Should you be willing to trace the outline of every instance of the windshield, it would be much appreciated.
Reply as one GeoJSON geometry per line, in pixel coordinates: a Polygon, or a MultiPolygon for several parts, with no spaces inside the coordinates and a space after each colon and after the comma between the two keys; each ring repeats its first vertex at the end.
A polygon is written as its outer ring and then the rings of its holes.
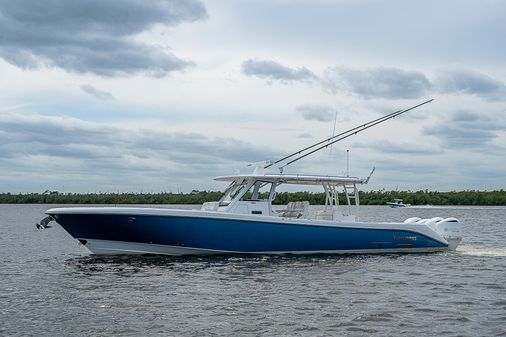
{"type": "Polygon", "coordinates": [[[240,200],[262,201],[268,201],[269,199],[270,194],[272,186],[272,182],[267,182],[257,180],[243,196],[240,200]]]}
{"type": "Polygon", "coordinates": [[[244,179],[243,181],[239,183],[237,182],[233,182],[225,191],[219,202],[219,206],[228,206],[233,199],[245,188],[244,179]]]}

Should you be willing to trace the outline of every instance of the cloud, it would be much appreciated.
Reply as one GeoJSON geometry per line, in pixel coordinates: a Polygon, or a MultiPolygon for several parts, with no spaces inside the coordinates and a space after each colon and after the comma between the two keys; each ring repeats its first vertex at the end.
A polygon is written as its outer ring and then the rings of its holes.
{"type": "MultiPolygon", "coordinates": [[[[271,153],[239,140],[219,138],[210,139],[199,134],[185,133],[170,133],[158,130],[130,128],[119,125],[111,125],[104,123],[94,123],[75,118],[66,117],[48,116],[33,114],[7,113],[0,117],[0,129],[5,148],[9,145],[25,146],[23,153],[46,154],[54,154],[61,151],[66,155],[77,158],[86,157],[101,158],[105,156],[110,157],[118,157],[125,154],[129,154],[142,157],[151,151],[164,153],[163,157],[173,158],[192,157],[210,158],[231,161],[252,161],[265,159],[270,157],[271,153]],[[37,143],[36,147],[29,145],[37,143]]],[[[13,150],[12,155],[17,154],[13,150]]]]}
{"type": "MultiPolygon", "coordinates": [[[[237,139],[227,138],[210,138],[197,133],[169,132],[160,129],[146,129],[116,124],[90,122],[75,118],[8,112],[0,116],[0,178],[12,177],[14,166],[17,172],[24,172],[28,175],[22,181],[29,182],[29,175],[44,175],[58,182],[58,177],[62,175],[62,184],[72,185],[75,177],[84,180],[89,179],[88,183],[81,186],[90,186],[105,178],[110,180],[109,184],[120,176],[126,180],[116,183],[133,187],[142,182],[135,177],[139,175],[149,175],[150,184],[156,188],[160,186],[156,181],[166,181],[175,184],[188,179],[187,183],[196,188],[195,184],[201,182],[209,185],[213,176],[227,174],[237,167],[243,167],[248,163],[276,157],[277,154],[264,146],[258,146],[237,139]]],[[[11,178],[9,182],[22,182],[11,178]]]]}
{"type": "Polygon", "coordinates": [[[313,120],[323,122],[327,122],[335,120],[335,113],[336,113],[335,109],[330,106],[326,105],[306,104],[302,105],[296,106],[296,110],[303,115],[304,120],[313,120]]]}
{"type": "Polygon", "coordinates": [[[431,126],[425,127],[421,130],[423,134],[437,137],[440,141],[442,146],[446,148],[452,148],[487,151],[492,150],[495,148],[492,144],[493,140],[498,137],[499,132],[506,130],[506,119],[502,116],[496,116],[492,118],[486,114],[466,111],[457,111],[450,115],[447,120],[431,126]]]}
{"type": "Polygon", "coordinates": [[[273,158],[277,158],[277,152],[272,152],[268,147],[249,143],[236,139],[224,137],[206,137],[198,133],[176,132],[165,131],[162,127],[146,129],[120,124],[90,122],[75,118],[15,112],[0,113],[0,191],[21,191],[30,192],[49,189],[59,189],[64,185],[67,191],[77,192],[88,191],[116,191],[149,190],[160,191],[183,186],[188,189],[224,188],[221,183],[214,183],[212,177],[231,173],[237,168],[245,168],[247,163],[273,158]]]}
{"type": "Polygon", "coordinates": [[[428,146],[415,143],[397,142],[392,142],[388,140],[378,140],[374,142],[364,143],[358,142],[353,144],[353,147],[365,148],[373,150],[377,153],[390,154],[397,154],[420,155],[428,155],[439,154],[443,152],[439,147],[428,146]]]}
{"type": "Polygon", "coordinates": [[[13,65],[26,69],[36,69],[42,67],[56,67],[78,73],[90,73],[105,76],[144,74],[155,76],[165,76],[168,72],[183,70],[193,63],[177,57],[169,51],[161,47],[139,42],[135,37],[156,25],[173,26],[183,22],[190,22],[207,18],[206,9],[199,0],[126,0],[122,1],[106,0],[73,1],[59,0],[43,1],[25,0],[0,2],[0,56],[13,65]]]}
{"type": "Polygon", "coordinates": [[[445,162],[440,165],[431,165],[426,162],[421,162],[416,160],[410,161],[400,160],[393,158],[389,158],[387,159],[376,159],[374,163],[376,165],[378,173],[382,172],[384,174],[390,174],[395,178],[391,181],[401,181],[403,180],[409,182],[413,182],[413,176],[425,176],[435,174],[441,174],[442,169],[442,165],[446,164],[445,162]]]}
{"type": "Polygon", "coordinates": [[[357,69],[345,67],[335,67],[327,69],[323,83],[324,87],[334,93],[343,91],[353,93],[367,99],[372,98],[405,99],[419,98],[425,95],[431,88],[431,82],[423,73],[393,68],[380,67],[374,68],[357,69]]]}
{"type": "Polygon", "coordinates": [[[96,88],[90,85],[81,85],[80,88],[86,93],[98,99],[103,100],[107,100],[114,99],[113,95],[110,93],[96,88]]]}
{"type": "Polygon", "coordinates": [[[316,75],[305,67],[295,68],[291,68],[274,61],[268,60],[264,60],[248,59],[242,63],[242,73],[248,76],[256,76],[263,79],[270,80],[277,80],[286,82],[297,81],[308,81],[317,79],[316,75]]]}
{"type": "MultiPolygon", "coordinates": [[[[341,93],[351,93],[366,99],[382,98],[387,99],[417,99],[433,93],[442,94],[450,93],[475,95],[487,100],[497,101],[506,99],[506,84],[485,74],[467,69],[439,71],[432,80],[422,72],[395,68],[384,67],[354,68],[344,66],[328,67],[322,79],[317,76],[306,67],[290,68],[275,61],[267,60],[248,59],[242,63],[242,73],[248,76],[256,76],[270,81],[277,80],[282,82],[303,81],[314,81],[320,84],[324,90],[334,94],[341,93]]],[[[324,121],[331,120],[323,111],[313,119],[324,121]]]]}
{"type": "Polygon", "coordinates": [[[314,138],[314,136],[312,134],[308,133],[302,133],[298,135],[297,138],[308,139],[314,138]]]}
{"type": "Polygon", "coordinates": [[[490,100],[506,100],[506,86],[503,82],[481,73],[474,71],[461,69],[459,70],[452,70],[440,71],[436,83],[439,91],[445,93],[467,94],[474,95],[490,100]]]}

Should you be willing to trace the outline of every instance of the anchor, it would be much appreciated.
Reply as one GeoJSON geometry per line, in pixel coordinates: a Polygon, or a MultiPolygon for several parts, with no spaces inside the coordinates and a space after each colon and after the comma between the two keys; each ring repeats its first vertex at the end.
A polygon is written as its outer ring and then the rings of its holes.
{"type": "Polygon", "coordinates": [[[46,228],[51,228],[53,227],[48,224],[51,222],[56,220],[51,216],[48,216],[46,217],[39,221],[41,222],[35,224],[36,228],[39,230],[48,229],[46,228]]]}

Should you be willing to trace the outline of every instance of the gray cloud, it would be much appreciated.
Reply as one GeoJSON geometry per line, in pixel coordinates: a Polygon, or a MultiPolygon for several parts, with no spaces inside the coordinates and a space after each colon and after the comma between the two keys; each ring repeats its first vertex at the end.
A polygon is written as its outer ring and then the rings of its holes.
{"type": "Polygon", "coordinates": [[[420,155],[428,155],[439,154],[443,152],[440,148],[436,147],[418,144],[414,143],[398,142],[393,142],[386,140],[378,140],[378,141],[367,143],[362,143],[358,142],[353,144],[353,147],[363,148],[367,148],[373,150],[378,153],[389,154],[397,154],[420,155]]]}
{"type": "Polygon", "coordinates": [[[3,141],[2,147],[8,147],[14,143],[23,146],[27,145],[23,152],[37,154],[48,154],[52,151],[62,151],[67,155],[78,158],[83,157],[83,153],[88,153],[85,157],[91,158],[116,157],[126,154],[144,156],[151,151],[163,153],[164,157],[177,159],[174,154],[181,154],[181,158],[195,157],[239,161],[257,161],[271,157],[271,153],[238,140],[217,138],[210,139],[199,134],[183,133],[172,134],[154,130],[130,129],[125,127],[89,122],[73,118],[36,115],[21,115],[10,113],[0,118],[0,136],[3,141]],[[36,144],[39,148],[27,144],[36,144]]]}
{"type": "Polygon", "coordinates": [[[98,99],[103,100],[107,100],[114,99],[113,95],[110,93],[96,88],[90,85],[81,85],[80,88],[86,93],[98,99]]]}
{"type": "Polygon", "coordinates": [[[327,122],[335,120],[335,109],[328,105],[308,104],[302,105],[296,106],[296,110],[301,113],[304,119],[309,120],[314,120],[322,122],[327,122]]]}
{"type": "MultiPolygon", "coordinates": [[[[87,177],[90,181],[80,187],[93,185],[105,177],[112,182],[119,176],[125,179],[116,183],[131,186],[135,186],[139,172],[143,172],[141,181],[147,173],[151,178],[150,185],[159,188],[155,180],[178,184],[188,178],[187,186],[199,187],[194,184],[203,183],[209,185],[213,176],[231,173],[235,167],[243,167],[248,163],[277,157],[275,153],[264,147],[253,145],[236,139],[222,138],[210,138],[202,135],[181,132],[173,133],[150,129],[131,128],[120,125],[109,125],[105,123],[93,123],[73,118],[49,116],[34,114],[8,113],[0,115],[0,179],[11,176],[12,168],[16,166],[16,172],[24,172],[28,175],[43,175],[56,181],[60,175],[62,184],[73,185],[75,176],[84,181],[87,177]]],[[[28,177],[22,181],[29,181],[28,177]]]]}
{"type": "Polygon", "coordinates": [[[442,146],[446,148],[454,148],[474,150],[487,151],[495,150],[492,141],[498,136],[498,132],[506,130],[506,121],[503,116],[496,116],[493,118],[483,113],[478,113],[466,111],[457,111],[450,115],[447,120],[439,123],[422,129],[423,134],[437,137],[440,141],[442,146]]]}
{"type": "Polygon", "coordinates": [[[422,160],[405,160],[404,156],[400,161],[397,157],[393,156],[388,158],[378,158],[374,160],[374,165],[376,169],[369,183],[369,187],[373,189],[384,189],[417,190],[419,189],[442,190],[448,189],[448,186],[455,186],[458,182],[454,180],[449,180],[447,175],[440,172],[451,172],[451,163],[444,161],[438,161],[436,166],[432,160],[428,162],[424,156],[422,160]]]}
{"type": "MultiPolygon", "coordinates": [[[[342,66],[327,68],[322,79],[317,76],[306,67],[291,68],[274,61],[249,59],[242,63],[242,73],[249,76],[256,76],[270,81],[277,80],[284,82],[297,81],[315,81],[321,84],[324,90],[334,93],[352,93],[367,99],[379,98],[390,99],[411,99],[420,98],[432,93],[450,93],[475,95],[487,100],[506,100],[506,84],[485,74],[465,69],[440,71],[432,82],[424,73],[396,68],[381,67],[369,68],[353,68],[342,66]]],[[[328,121],[329,117],[321,112],[313,119],[328,121]]]]}
{"type": "Polygon", "coordinates": [[[68,71],[80,73],[92,73],[105,76],[130,75],[142,73],[154,76],[163,76],[169,72],[181,70],[189,66],[191,62],[182,60],[163,48],[138,42],[134,39],[135,35],[143,32],[158,24],[169,26],[183,22],[203,19],[207,17],[206,9],[199,0],[126,0],[122,1],[106,0],[74,1],[58,0],[44,1],[20,0],[18,1],[0,1],[0,56],[12,64],[25,69],[34,69],[45,66],[62,68],[68,71]]]}
{"type": "Polygon", "coordinates": [[[315,137],[312,134],[308,133],[302,133],[298,135],[297,138],[310,139],[315,137]]]}
{"type": "Polygon", "coordinates": [[[334,93],[342,91],[349,92],[359,95],[365,98],[375,98],[406,99],[419,98],[425,95],[431,88],[431,83],[427,77],[422,73],[413,71],[407,71],[400,69],[383,67],[363,69],[355,69],[344,67],[335,67],[327,69],[323,83],[324,87],[334,93]]]}
{"type": "Polygon", "coordinates": [[[375,160],[375,164],[377,168],[378,173],[384,171],[383,173],[392,174],[395,178],[390,181],[399,181],[403,180],[409,182],[413,182],[413,175],[420,176],[425,176],[433,174],[439,174],[440,176],[442,170],[440,165],[428,165],[427,163],[423,163],[419,161],[412,161],[398,160],[394,158],[387,159],[379,159],[375,160]]]}
{"type": "Polygon", "coordinates": [[[440,71],[438,77],[435,82],[439,91],[445,93],[456,93],[476,95],[489,100],[506,100],[506,85],[502,82],[487,75],[469,70],[461,69],[459,70],[454,70],[440,71]]]}
{"type": "Polygon", "coordinates": [[[308,69],[304,67],[296,68],[291,68],[274,61],[268,60],[262,60],[250,59],[243,62],[242,69],[243,74],[250,76],[256,76],[263,79],[270,80],[278,80],[287,82],[296,81],[308,81],[317,79],[316,75],[308,69]]]}

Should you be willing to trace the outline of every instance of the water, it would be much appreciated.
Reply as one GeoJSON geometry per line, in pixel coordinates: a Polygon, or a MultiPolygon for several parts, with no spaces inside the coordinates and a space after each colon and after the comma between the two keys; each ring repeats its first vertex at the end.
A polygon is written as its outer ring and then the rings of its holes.
{"type": "Polygon", "coordinates": [[[412,208],[363,207],[362,220],[403,220],[409,217],[455,216],[463,222],[464,241],[456,253],[413,255],[308,256],[304,257],[279,256],[182,258],[160,257],[120,257],[104,258],[88,256],[84,248],[58,227],[38,232],[33,225],[42,218],[49,205],[0,205],[0,336],[200,336],[209,335],[326,336],[331,335],[368,336],[506,336],[506,207],[412,208]]]}

